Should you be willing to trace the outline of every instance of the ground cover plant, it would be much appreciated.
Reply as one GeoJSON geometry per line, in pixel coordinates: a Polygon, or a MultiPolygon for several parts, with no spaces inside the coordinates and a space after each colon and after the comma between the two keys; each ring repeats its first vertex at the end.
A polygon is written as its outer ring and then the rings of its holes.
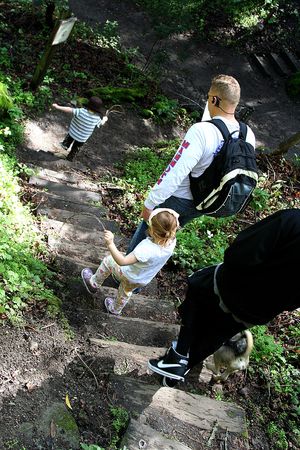
{"type": "MultiPolygon", "coordinates": [[[[2,320],[7,319],[15,324],[23,321],[22,311],[38,302],[42,303],[53,313],[59,312],[59,300],[47,286],[52,275],[45,264],[47,252],[40,233],[31,213],[29,205],[24,205],[21,199],[22,192],[19,180],[20,174],[26,169],[19,165],[14,155],[14,147],[22,140],[22,126],[18,120],[22,116],[22,112],[18,105],[17,100],[10,95],[6,84],[2,81],[0,85],[0,211],[1,258],[0,269],[1,276],[0,281],[0,313],[2,320]]],[[[7,81],[6,77],[0,72],[0,79],[7,81]]]]}

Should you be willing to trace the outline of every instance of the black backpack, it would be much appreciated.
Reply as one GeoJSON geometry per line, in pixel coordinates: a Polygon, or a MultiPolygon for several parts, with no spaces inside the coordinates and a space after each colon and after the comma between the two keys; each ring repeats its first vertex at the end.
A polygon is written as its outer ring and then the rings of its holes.
{"type": "Polygon", "coordinates": [[[204,214],[216,217],[224,217],[232,215],[242,211],[247,205],[251,198],[251,194],[256,186],[258,179],[258,170],[256,162],[255,151],[252,145],[246,142],[247,128],[246,123],[240,122],[240,130],[238,138],[233,138],[226,126],[222,120],[213,118],[210,122],[218,128],[224,137],[224,144],[211,163],[206,169],[203,174],[198,177],[192,177],[190,173],[190,186],[196,208],[204,214]]]}

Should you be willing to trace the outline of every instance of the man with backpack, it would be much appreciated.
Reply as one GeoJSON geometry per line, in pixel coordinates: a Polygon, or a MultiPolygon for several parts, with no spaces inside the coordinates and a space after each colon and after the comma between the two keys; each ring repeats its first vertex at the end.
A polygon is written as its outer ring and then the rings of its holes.
{"type": "MultiPolygon", "coordinates": [[[[144,203],[142,214],[143,221],[138,227],[129,245],[128,253],[132,251],[141,240],[145,238],[145,234],[147,227],[146,223],[153,209],[159,206],[173,209],[180,215],[179,220],[181,227],[195,218],[205,214],[205,209],[197,209],[196,202],[191,190],[190,176],[195,179],[203,174],[206,169],[210,166],[214,158],[222,148],[224,143],[223,135],[216,125],[208,121],[203,121],[193,125],[186,134],[179,148],[168,166],[150,192],[144,203]]],[[[240,125],[235,116],[235,111],[240,99],[240,85],[236,79],[228,75],[218,75],[212,79],[211,86],[207,95],[209,115],[213,118],[223,122],[226,126],[230,137],[239,138],[240,125]]],[[[250,127],[246,126],[245,142],[254,150],[255,146],[255,137],[250,127]]]]}

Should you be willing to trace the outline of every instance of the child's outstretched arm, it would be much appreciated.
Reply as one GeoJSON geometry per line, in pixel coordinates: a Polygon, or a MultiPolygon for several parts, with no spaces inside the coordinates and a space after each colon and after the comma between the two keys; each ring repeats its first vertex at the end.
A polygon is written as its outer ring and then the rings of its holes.
{"type": "Polygon", "coordinates": [[[52,106],[53,107],[56,109],[60,110],[67,113],[71,113],[73,112],[73,108],[72,107],[62,106],[58,105],[57,103],[53,103],[52,106]]]}
{"type": "Polygon", "coordinates": [[[134,255],[135,254],[131,253],[127,255],[125,255],[119,251],[114,243],[114,234],[110,231],[105,229],[104,233],[104,237],[107,247],[116,263],[121,266],[134,264],[138,261],[134,255]]]}

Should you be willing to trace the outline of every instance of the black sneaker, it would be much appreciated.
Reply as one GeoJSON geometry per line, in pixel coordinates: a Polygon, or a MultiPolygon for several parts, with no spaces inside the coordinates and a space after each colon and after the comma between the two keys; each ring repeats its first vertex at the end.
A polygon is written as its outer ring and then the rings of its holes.
{"type": "Polygon", "coordinates": [[[98,289],[96,285],[95,284],[91,282],[91,278],[93,275],[93,271],[89,268],[84,268],[81,272],[81,276],[84,284],[87,290],[90,294],[94,294],[96,293],[98,289]]]}
{"type": "Polygon", "coordinates": [[[152,359],[148,361],[148,367],[153,371],[168,378],[180,381],[184,381],[184,376],[188,373],[189,369],[187,369],[188,361],[188,357],[180,355],[175,351],[173,347],[170,347],[167,352],[166,355],[161,358],[157,359],[152,359]]]}
{"type": "Polygon", "coordinates": [[[162,385],[165,387],[173,388],[177,385],[179,381],[177,380],[171,379],[173,378],[163,377],[162,381],[162,385]]]}

